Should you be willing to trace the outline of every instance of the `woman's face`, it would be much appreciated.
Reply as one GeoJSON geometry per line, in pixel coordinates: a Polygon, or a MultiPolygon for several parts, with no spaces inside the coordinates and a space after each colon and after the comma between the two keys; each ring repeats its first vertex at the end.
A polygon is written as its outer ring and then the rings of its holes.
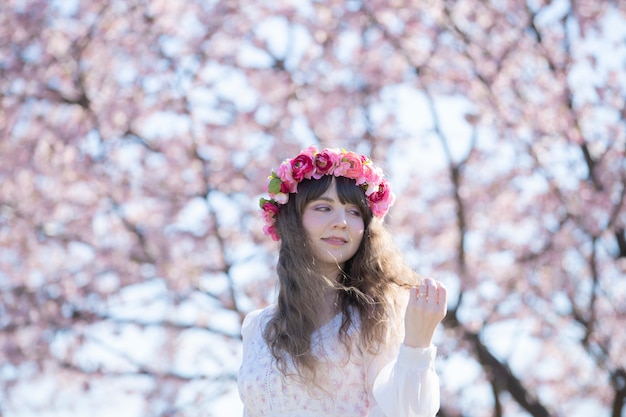
{"type": "Polygon", "coordinates": [[[341,202],[338,195],[335,180],[330,187],[319,197],[307,203],[302,214],[302,223],[312,243],[315,258],[324,269],[337,270],[358,251],[364,232],[364,222],[362,214],[358,206],[354,204],[341,202]]]}

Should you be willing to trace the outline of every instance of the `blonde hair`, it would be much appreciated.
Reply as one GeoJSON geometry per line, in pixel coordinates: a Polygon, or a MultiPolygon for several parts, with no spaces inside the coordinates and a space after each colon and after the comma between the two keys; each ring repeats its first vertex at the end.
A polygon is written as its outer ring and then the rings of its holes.
{"type": "Polygon", "coordinates": [[[281,239],[277,269],[279,280],[279,292],[276,310],[264,329],[264,337],[282,373],[289,375],[289,357],[298,376],[306,382],[315,383],[315,372],[318,361],[311,351],[311,336],[318,326],[317,317],[325,292],[329,287],[339,289],[338,305],[343,316],[338,336],[350,353],[350,347],[348,331],[354,323],[359,323],[359,335],[360,349],[375,353],[380,346],[388,341],[390,331],[395,331],[398,305],[396,294],[399,289],[417,284],[419,276],[406,265],[400,252],[393,243],[389,232],[381,220],[374,218],[366,202],[363,190],[355,184],[354,180],[343,177],[324,176],[318,180],[304,180],[299,185],[298,191],[281,210],[277,218],[276,229],[281,239]],[[346,262],[338,282],[330,277],[321,277],[315,266],[315,262],[307,235],[301,221],[303,211],[309,201],[319,198],[335,181],[338,195],[342,203],[356,204],[363,214],[365,232],[359,248],[354,256],[346,262]]]}

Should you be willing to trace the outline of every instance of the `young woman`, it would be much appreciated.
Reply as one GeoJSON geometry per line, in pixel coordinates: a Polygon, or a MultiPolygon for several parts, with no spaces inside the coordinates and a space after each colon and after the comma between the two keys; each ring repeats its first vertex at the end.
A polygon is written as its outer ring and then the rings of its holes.
{"type": "Polygon", "coordinates": [[[268,188],[270,199],[260,199],[265,224],[265,232],[280,242],[278,265],[279,291],[277,303],[249,314],[242,325],[243,359],[239,375],[239,389],[246,417],[433,417],[439,409],[439,382],[434,367],[436,347],[432,345],[433,333],[447,311],[446,289],[441,283],[429,278],[423,279],[406,266],[382,221],[395,199],[383,174],[366,156],[343,150],[309,148],[284,163],[270,177],[268,188]]]}

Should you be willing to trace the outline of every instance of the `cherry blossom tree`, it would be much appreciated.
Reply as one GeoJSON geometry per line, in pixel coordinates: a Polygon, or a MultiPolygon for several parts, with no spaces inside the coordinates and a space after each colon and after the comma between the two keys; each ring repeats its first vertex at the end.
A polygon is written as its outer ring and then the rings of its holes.
{"type": "Polygon", "coordinates": [[[271,169],[308,145],[344,147],[368,154],[385,169],[398,197],[387,222],[415,270],[442,280],[451,290],[450,311],[437,336],[442,393],[441,416],[624,416],[626,412],[626,231],[626,111],[626,4],[622,1],[369,0],[184,1],[146,0],[79,1],[5,0],[0,6],[0,382],[0,415],[88,415],[169,416],[233,415],[222,399],[236,397],[236,379],[240,349],[239,326],[246,313],[274,301],[276,243],[263,234],[257,203],[271,169]]]}

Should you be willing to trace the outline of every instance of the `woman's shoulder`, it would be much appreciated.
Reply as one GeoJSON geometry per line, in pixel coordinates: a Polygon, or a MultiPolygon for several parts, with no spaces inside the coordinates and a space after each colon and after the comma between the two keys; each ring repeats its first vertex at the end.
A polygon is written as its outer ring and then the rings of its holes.
{"type": "Polygon", "coordinates": [[[259,327],[260,323],[265,322],[272,315],[276,307],[274,303],[263,308],[254,310],[247,313],[242,323],[241,330],[242,335],[245,340],[259,327]]]}

